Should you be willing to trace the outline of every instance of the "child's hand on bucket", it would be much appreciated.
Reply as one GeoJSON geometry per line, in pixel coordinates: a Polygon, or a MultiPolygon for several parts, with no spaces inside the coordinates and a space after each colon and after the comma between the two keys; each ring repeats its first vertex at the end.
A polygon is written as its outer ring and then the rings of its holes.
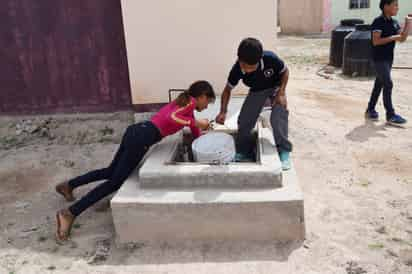
{"type": "Polygon", "coordinates": [[[225,123],[226,117],[226,113],[222,112],[218,114],[216,118],[216,123],[224,125],[223,124],[225,123]]]}
{"type": "Polygon", "coordinates": [[[210,126],[210,123],[208,119],[198,119],[200,120],[196,120],[196,127],[197,127],[203,130],[208,130],[210,126]]]}

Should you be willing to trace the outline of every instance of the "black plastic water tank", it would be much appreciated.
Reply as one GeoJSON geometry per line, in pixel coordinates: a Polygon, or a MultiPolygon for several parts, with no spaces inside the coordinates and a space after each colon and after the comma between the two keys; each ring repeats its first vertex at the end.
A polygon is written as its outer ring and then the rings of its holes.
{"type": "Polygon", "coordinates": [[[341,24],[333,30],[331,36],[330,59],[330,65],[337,67],[341,67],[343,62],[343,57],[344,39],[346,36],[355,30],[355,26],[359,24],[364,24],[364,21],[360,19],[344,19],[346,20],[341,20],[341,24]]]}
{"type": "Polygon", "coordinates": [[[376,74],[372,57],[372,43],[371,38],[372,34],[370,25],[357,25],[355,31],[348,35],[345,39],[344,45],[343,62],[343,74],[350,76],[373,76],[376,74]]]}

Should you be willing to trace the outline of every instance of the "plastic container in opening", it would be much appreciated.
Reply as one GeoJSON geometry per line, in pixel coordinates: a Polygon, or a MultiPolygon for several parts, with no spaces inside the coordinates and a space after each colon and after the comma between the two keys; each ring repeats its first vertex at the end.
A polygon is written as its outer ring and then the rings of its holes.
{"type": "Polygon", "coordinates": [[[195,162],[205,163],[226,164],[234,161],[235,153],[236,153],[235,142],[233,136],[229,134],[221,132],[212,132],[202,136],[195,140],[192,144],[192,150],[195,162]]]}

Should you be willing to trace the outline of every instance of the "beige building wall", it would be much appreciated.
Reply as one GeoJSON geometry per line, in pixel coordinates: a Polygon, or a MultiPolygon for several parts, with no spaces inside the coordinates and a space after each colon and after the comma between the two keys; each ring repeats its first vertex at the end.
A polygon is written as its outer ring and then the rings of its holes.
{"type": "Polygon", "coordinates": [[[193,81],[202,79],[211,81],[219,93],[226,83],[229,71],[236,59],[236,50],[241,39],[250,36],[256,37],[262,40],[266,48],[273,48],[276,40],[276,0],[261,0],[257,1],[243,0],[153,0],[149,1],[121,0],[125,32],[133,102],[135,104],[149,104],[167,102],[169,88],[187,88],[193,81]]]}
{"type": "Polygon", "coordinates": [[[280,25],[282,33],[304,34],[311,33],[318,33],[322,32],[323,27],[324,7],[324,0],[280,0],[279,5],[279,9],[280,25]]]}

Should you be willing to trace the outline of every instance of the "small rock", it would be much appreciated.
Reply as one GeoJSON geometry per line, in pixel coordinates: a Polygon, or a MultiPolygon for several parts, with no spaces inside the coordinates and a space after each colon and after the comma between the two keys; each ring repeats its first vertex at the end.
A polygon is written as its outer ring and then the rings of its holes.
{"type": "Polygon", "coordinates": [[[393,241],[396,242],[404,242],[404,240],[400,238],[394,237],[390,239],[393,241]]]}
{"type": "Polygon", "coordinates": [[[38,230],[40,228],[38,226],[35,226],[22,230],[22,232],[34,232],[38,230]]]}
{"type": "Polygon", "coordinates": [[[94,255],[88,260],[88,264],[92,264],[91,265],[106,261],[110,251],[111,244],[110,239],[107,239],[97,242],[96,250],[94,255]]]}
{"type": "Polygon", "coordinates": [[[74,161],[66,160],[65,160],[63,165],[65,166],[63,167],[70,168],[71,168],[75,166],[75,165],[74,161]]]}
{"type": "Polygon", "coordinates": [[[401,200],[389,200],[391,201],[387,201],[387,204],[393,208],[401,208],[405,206],[405,201],[401,200]]]}
{"type": "Polygon", "coordinates": [[[125,244],[127,245],[125,246],[127,250],[132,251],[134,251],[142,248],[146,245],[143,243],[127,243],[129,244],[125,244]]]}
{"type": "Polygon", "coordinates": [[[50,266],[46,269],[52,271],[56,269],[56,267],[52,265],[53,266],[50,266]]]}
{"type": "Polygon", "coordinates": [[[20,209],[25,209],[30,207],[31,205],[30,203],[26,202],[21,202],[19,201],[15,203],[15,208],[20,209]]]}
{"type": "Polygon", "coordinates": [[[71,240],[70,248],[74,249],[78,248],[78,244],[76,242],[72,241],[71,240]]]}
{"type": "Polygon", "coordinates": [[[388,249],[387,252],[387,254],[393,257],[399,257],[399,255],[394,251],[390,249],[388,249]]]}
{"type": "Polygon", "coordinates": [[[377,228],[375,231],[381,234],[386,234],[387,230],[386,232],[386,227],[384,226],[380,226],[382,227],[377,228]]]}
{"type": "Polygon", "coordinates": [[[353,72],[352,75],[352,77],[357,77],[359,75],[358,72],[353,72]]]}
{"type": "Polygon", "coordinates": [[[55,246],[53,246],[50,250],[51,253],[55,253],[59,250],[59,246],[57,245],[55,246]]]}
{"type": "Polygon", "coordinates": [[[49,129],[47,128],[41,128],[40,133],[41,137],[49,137],[49,129]]]}
{"type": "Polygon", "coordinates": [[[334,74],[335,72],[335,71],[334,67],[330,66],[326,66],[324,69],[324,72],[327,74],[334,74]]]}
{"type": "Polygon", "coordinates": [[[367,272],[367,271],[363,269],[363,268],[359,266],[357,262],[351,261],[347,263],[347,265],[346,270],[347,274],[366,274],[367,272]]]}
{"type": "Polygon", "coordinates": [[[39,242],[43,242],[47,241],[48,238],[44,236],[40,236],[38,239],[39,242]]]}
{"type": "Polygon", "coordinates": [[[33,125],[29,127],[28,126],[28,130],[27,128],[28,133],[33,134],[40,130],[40,127],[36,125],[33,125]]]}
{"type": "Polygon", "coordinates": [[[107,126],[105,126],[105,128],[99,131],[101,132],[103,136],[109,135],[113,135],[114,131],[113,129],[107,126]]]}
{"type": "Polygon", "coordinates": [[[36,226],[33,227],[29,228],[22,230],[22,231],[19,235],[20,238],[24,239],[29,237],[32,233],[37,231],[40,228],[36,226]]]}
{"type": "Polygon", "coordinates": [[[409,250],[401,250],[400,252],[400,256],[401,260],[404,264],[408,266],[412,266],[412,250],[408,249],[409,250]]]}

